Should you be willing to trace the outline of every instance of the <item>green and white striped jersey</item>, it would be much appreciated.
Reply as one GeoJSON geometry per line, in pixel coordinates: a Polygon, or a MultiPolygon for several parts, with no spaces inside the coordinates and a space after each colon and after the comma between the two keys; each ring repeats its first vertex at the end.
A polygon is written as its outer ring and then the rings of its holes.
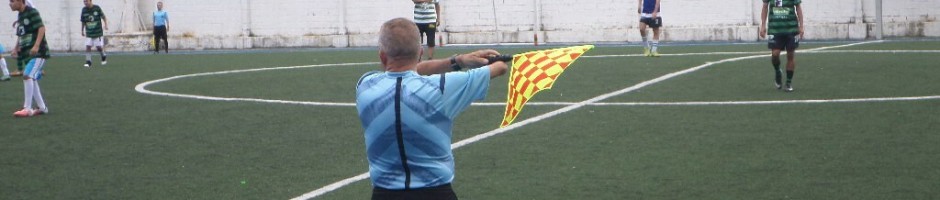
{"type": "Polygon", "coordinates": [[[93,38],[97,38],[103,36],[103,30],[102,19],[105,18],[105,15],[101,8],[97,5],[93,5],[91,8],[87,7],[82,8],[81,18],[81,22],[85,25],[86,37],[93,38]]]}
{"type": "Polygon", "coordinates": [[[37,41],[39,29],[45,26],[38,11],[34,8],[30,7],[26,7],[26,9],[18,14],[16,34],[19,38],[18,44],[20,49],[18,59],[21,62],[37,57],[42,58],[49,58],[49,49],[45,36],[41,41],[37,41]],[[38,54],[31,56],[29,56],[32,49],[39,42],[38,54]]]}
{"type": "Polygon", "coordinates": [[[431,2],[425,3],[419,3],[415,4],[414,13],[414,23],[436,23],[437,19],[436,8],[440,0],[432,0],[431,2]]]}
{"type": "Polygon", "coordinates": [[[800,5],[801,0],[762,0],[766,3],[768,3],[768,34],[776,34],[799,33],[799,24],[796,12],[796,6],[800,5]]]}

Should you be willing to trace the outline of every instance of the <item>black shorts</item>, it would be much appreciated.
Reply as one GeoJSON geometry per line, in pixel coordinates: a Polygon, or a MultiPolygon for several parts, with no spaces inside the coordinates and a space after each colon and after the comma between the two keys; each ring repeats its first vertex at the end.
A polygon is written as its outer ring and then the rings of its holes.
{"type": "Polygon", "coordinates": [[[649,27],[654,28],[660,28],[662,25],[662,17],[651,18],[647,18],[641,17],[640,22],[648,25],[649,27]]]}
{"type": "Polygon", "coordinates": [[[782,34],[778,34],[768,35],[768,49],[784,49],[788,51],[795,50],[799,47],[799,39],[797,33],[786,33],[782,34]]]}
{"type": "Polygon", "coordinates": [[[436,27],[435,23],[416,23],[417,26],[419,30],[419,34],[423,36],[425,36],[427,44],[430,47],[435,47],[436,45],[435,32],[436,34],[436,27]]]}
{"type": "Polygon", "coordinates": [[[167,38],[167,30],[166,26],[155,26],[153,30],[153,33],[156,38],[160,38],[165,39],[167,38]]]}
{"type": "Polygon", "coordinates": [[[447,184],[428,188],[422,188],[406,190],[392,190],[375,187],[373,190],[372,200],[443,200],[456,200],[458,199],[450,184],[447,184]]]}

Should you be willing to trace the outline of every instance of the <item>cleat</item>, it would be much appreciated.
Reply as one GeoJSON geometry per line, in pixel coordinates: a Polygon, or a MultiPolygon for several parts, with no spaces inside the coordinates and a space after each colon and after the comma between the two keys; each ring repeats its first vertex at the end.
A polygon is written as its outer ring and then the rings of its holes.
{"type": "Polygon", "coordinates": [[[25,108],[19,111],[15,112],[14,112],[13,116],[16,117],[30,117],[34,115],[34,111],[31,109],[27,109],[25,108]]]}
{"type": "Polygon", "coordinates": [[[90,60],[86,60],[85,65],[84,63],[84,67],[92,67],[92,62],[90,60]]]}
{"type": "Polygon", "coordinates": [[[13,72],[10,74],[10,75],[14,77],[21,76],[24,74],[20,71],[18,70],[13,72]]]}
{"type": "Polygon", "coordinates": [[[107,65],[107,61],[103,61],[102,60],[101,65],[107,65]]]}
{"type": "Polygon", "coordinates": [[[775,78],[775,86],[778,90],[781,89],[782,89],[782,80],[781,80],[782,78],[780,74],[777,74],[775,78]]]}
{"type": "Polygon", "coordinates": [[[791,92],[795,89],[793,89],[791,84],[789,83],[787,83],[786,86],[785,91],[787,92],[791,92]]]}
{"type": "Polygon", "coordinates": [[[106,65],[107,63],[107,56],[102,56],[101,66],[102,65],[106,65]]]}
{"type": "Polygon", "coordinates": [[[650,54],[650,57],[660,57],[660,54],[658,52],[654,51],[650,54]]]}
{"type": "Polygon", "coordinates": [[[7,75],[3,75],[5,76],[0,77],[0,81],[7,81],[11,80],[11,77],[7,75]]]}
{"type": "Polygon", "coordinates": [[[33,116],[36,116],[46,114],[49,112],[48,109],[48,108],[44,109],[37,109],[33,110],[33,116]]]}
{"type": "Polygon", "coordinates": [[[644,47],[644,51],[643,55],[646,57],[650,57],[651,55],[650,48],[646,47],[644,47]]]}
{"type": "Polygon", "coordinates": [[[84,64],[85,69],[86,68],[89,68],[91,66],[88,64],[84,64]]]}

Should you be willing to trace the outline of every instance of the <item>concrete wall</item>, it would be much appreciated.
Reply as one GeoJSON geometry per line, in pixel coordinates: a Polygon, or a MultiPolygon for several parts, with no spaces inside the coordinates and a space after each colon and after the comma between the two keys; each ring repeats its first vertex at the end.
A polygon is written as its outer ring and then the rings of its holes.
{"type": "MultiPolygon", "coordinates": [[[[378,29],[382,22],[395,17],[412,18],[413,3],[406,0],[285,0],[273,1],[251,0],[164,0],[170,19],[170,47],[176,49],[221,49],[296,47],[330,47],[375,46],[378,29]]],[[[637,28],[637,0],[599,0],[579,1],[557,0],[442,0],[442,24],[439,35],[445,44],[532,43],[536,34],[540,43],[634,42],[640,40],[637,28]]],[[[756,41],[762,0],[664,0],[662,4],[665,41],[756,41]]],[[[875,0],[813,0],[803,2],[807,39],[864,39],[874,37],[875,0]]],[[[110,20],[108,34],[109,48],[113,50],[144,50],[148,43],[156,0],[97,0],[93,2],[102,7],[110,20]]],[[[940,9],[940,0],[896,0],[884,2],[885,36],[926,37],[940,37],[940,22],[936,22],[940,9]]],[[[81,0],[34,0],[45,21],[51,47],[56,50],[84,50],[84,40],[80,33],[79,15],[83,4],[81,0]]],[[[0,41],[12,50],[14,37],[12,28],[0,28],[0,41]]],[[[16,12],[0,11],[0,24],[10,24],[15,20],[16,12]]]]}

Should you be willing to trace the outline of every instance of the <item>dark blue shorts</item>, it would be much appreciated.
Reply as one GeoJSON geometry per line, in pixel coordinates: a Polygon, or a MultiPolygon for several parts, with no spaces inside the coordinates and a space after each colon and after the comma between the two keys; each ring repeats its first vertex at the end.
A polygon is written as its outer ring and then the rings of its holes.
{"type": "Polygon", "coordinates": [[[658,17],[654,18],[642,18],[641,17],[640,22],[648,25],[649,27],[654,28],[658,28],[662,26],[662,17],[658,17]]]}

